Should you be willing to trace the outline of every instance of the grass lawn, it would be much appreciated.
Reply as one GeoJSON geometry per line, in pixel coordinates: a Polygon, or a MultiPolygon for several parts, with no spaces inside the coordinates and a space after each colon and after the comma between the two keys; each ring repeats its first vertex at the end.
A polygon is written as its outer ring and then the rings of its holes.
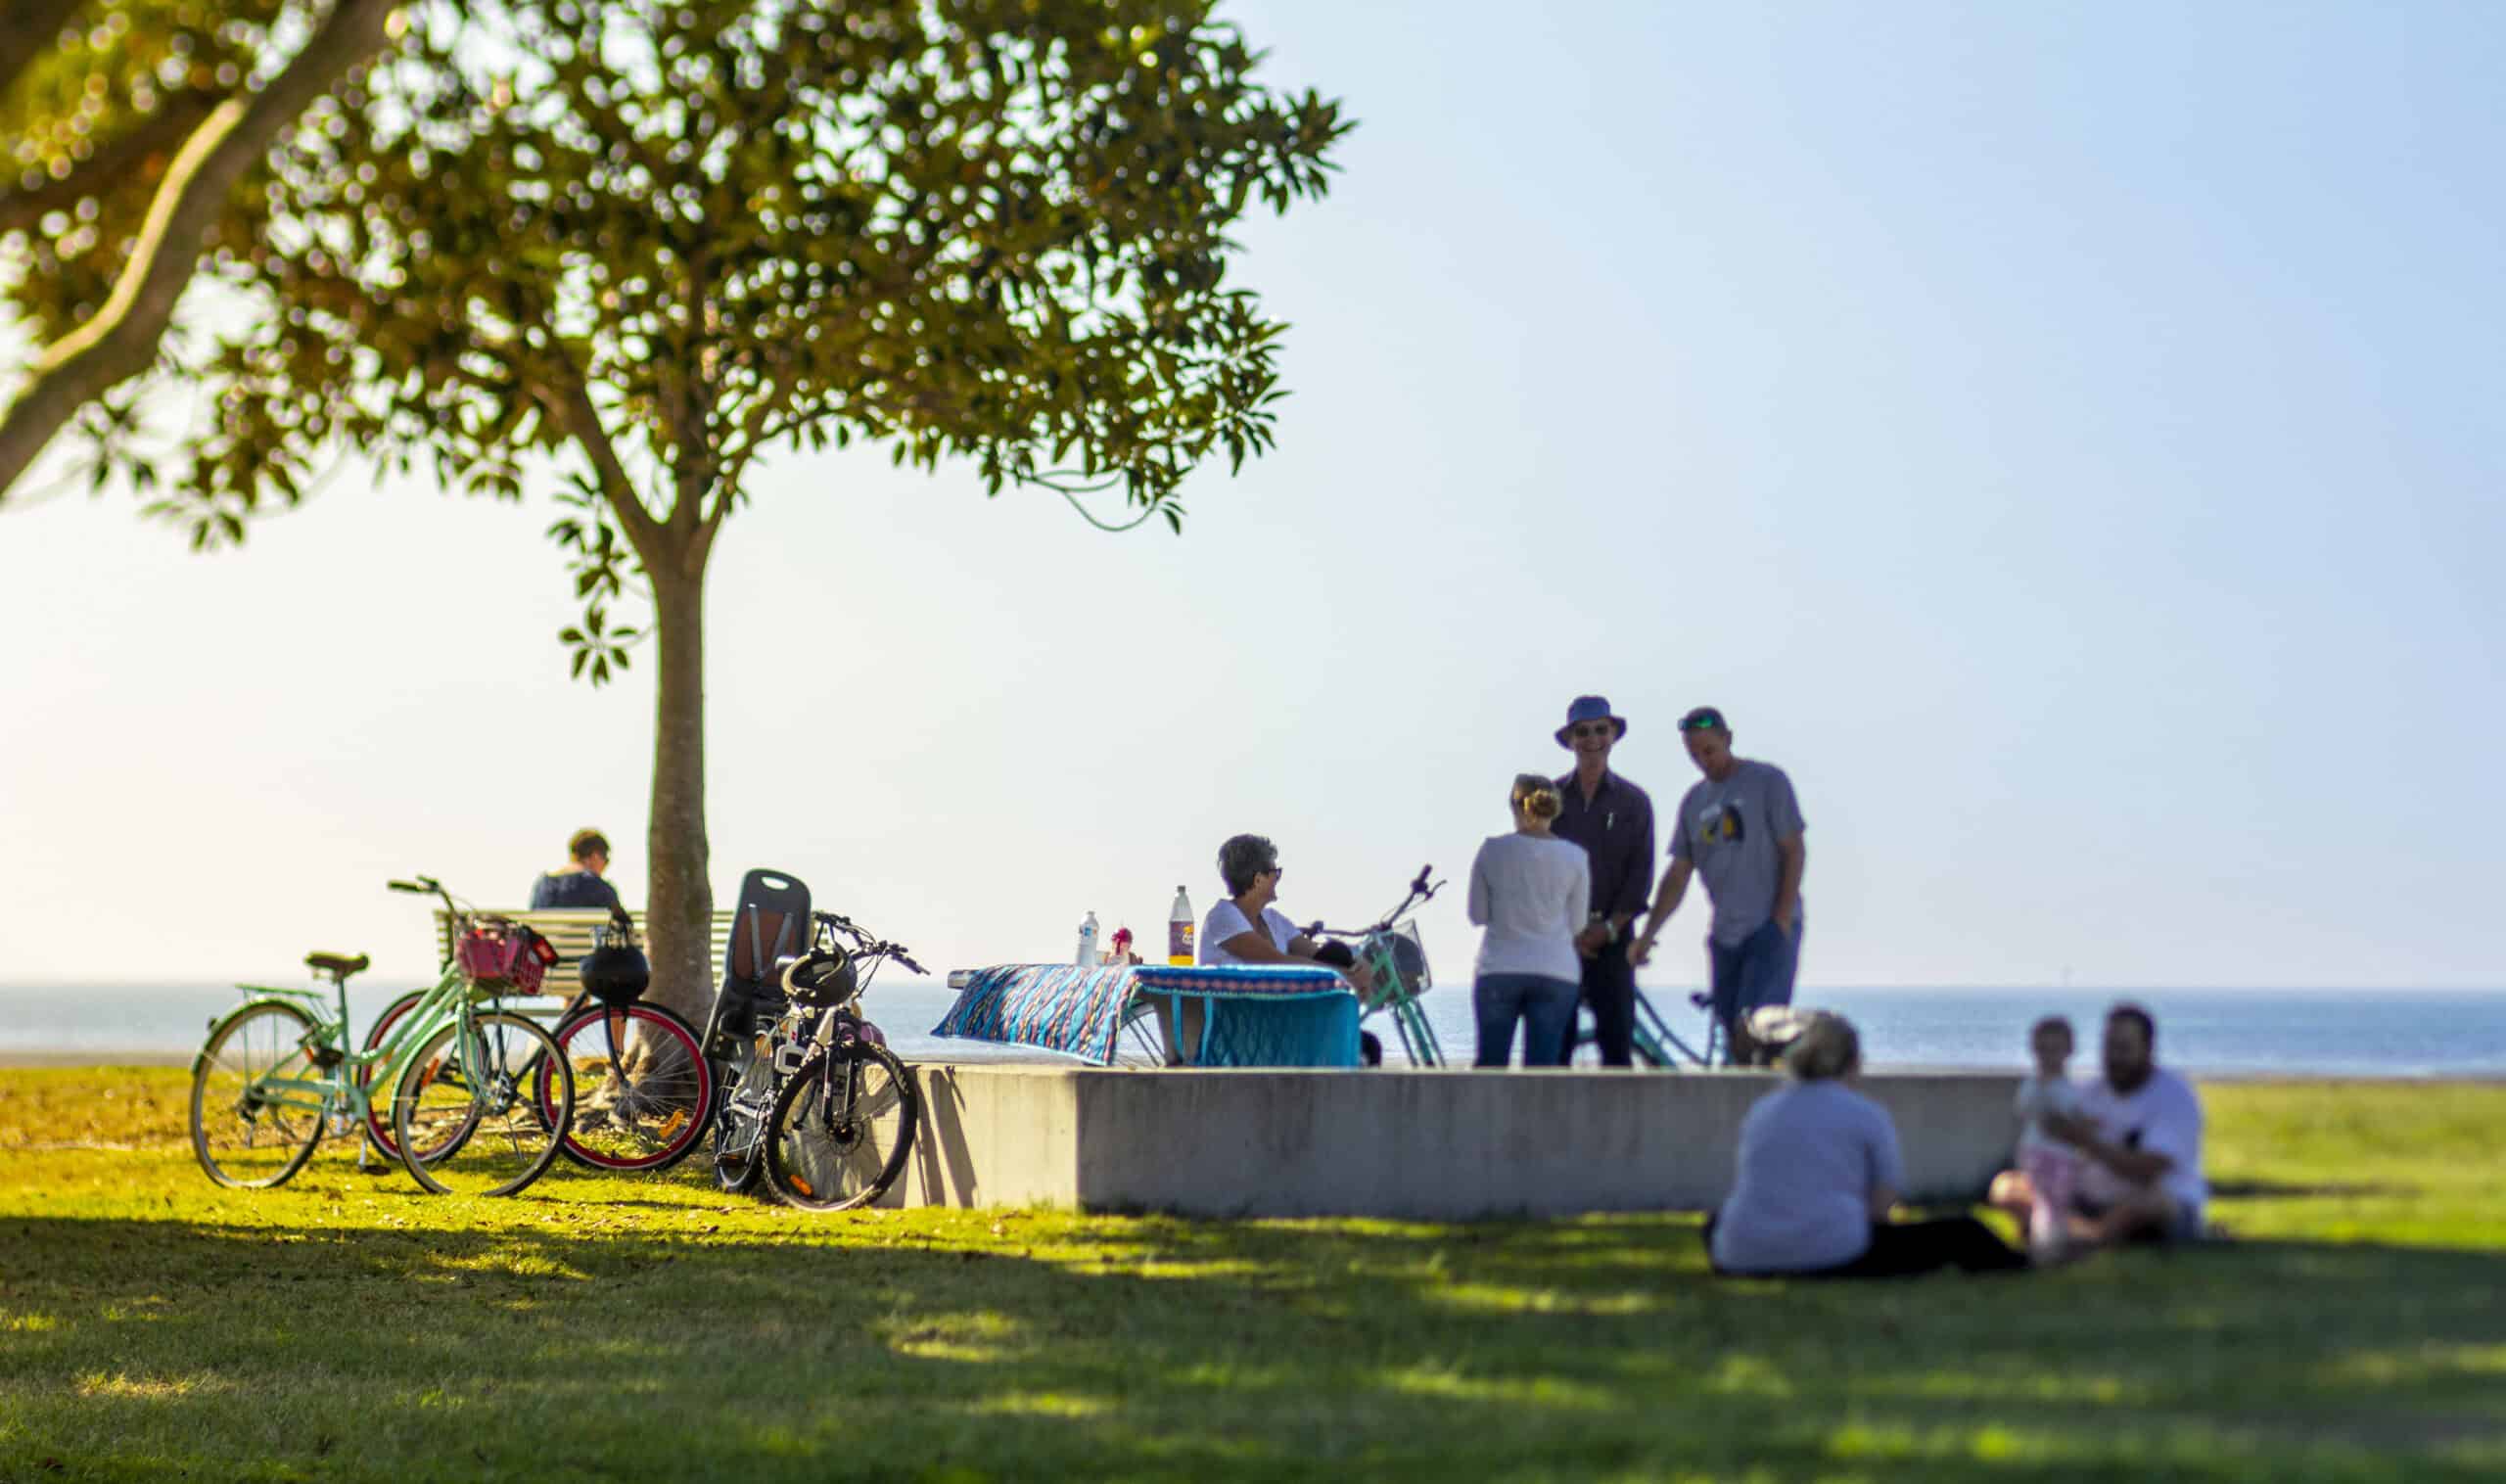
{"type": "Polygon", "coordinates": [[[223,1192],[198,1173],[183,1136],[183,1071],[0,1071],[0,1479],[883,1479],[1199,1478],[2050,1480],[2114,1478],[2498,1480],[2506,1468],[2506,1086],[2239,1085],[2208,1090],[2217,1211],[2240,1240],[2200,1250],[2110,1256],[2054,1275],[1859,1285],[1711,1280],[1689,1217],[1444,1226],[1375,1222],[1215,1223],[1035,1211],[871,1213],[813,1219],[679,1179],[615,1182],[560,1173],[508,1202],[425,1197],[400,1173],[360,1174],[337,1142],[282,1191],[223,1192]]]}

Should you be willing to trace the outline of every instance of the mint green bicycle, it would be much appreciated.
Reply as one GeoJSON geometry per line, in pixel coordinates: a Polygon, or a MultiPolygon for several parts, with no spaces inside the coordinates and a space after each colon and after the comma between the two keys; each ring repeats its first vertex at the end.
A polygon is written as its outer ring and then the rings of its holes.
{"type": "Polygon", "coordinates": [[[555,953],[545,940],[522,925],[461,904],[433,878],[390,882],[392,890],[441,897],[455,928],[454,951],[438,981],[372,1049],[354,1050],[348,1030],[347,981],[371,962],[365,955],[310,953],[305,962],[329,988],[240,987],[246,1002],[216,1021],[194,1064],[189,1123],[196,1155],[211,1181],[232,1187],[264,1188],[282,1184],[302,1170],[328,1130],[365,1132],[381,1120],[372,1093],[390,1088],[393,1151],[419,1185],[436,1193],[508,1195],[527,1187],[555,1161],[571,1128],[576,1094],[572,1067],[547,1030],[532,1018],[497,1007],[499,996],[534,993],[555,953]]]}

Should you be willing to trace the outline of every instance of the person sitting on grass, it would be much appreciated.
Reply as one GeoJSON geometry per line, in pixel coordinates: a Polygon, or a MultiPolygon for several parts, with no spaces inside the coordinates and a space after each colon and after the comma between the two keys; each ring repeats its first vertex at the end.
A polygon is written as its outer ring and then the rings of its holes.
{"type": "MultiPolygon", "coordinates": [[[[2070,1253],[2127,1243],[2192,1240],[2204,1235],[2207,1189],[2202,1167],[2204,1117],[2199,1097],[2185,1079],[2155,1064],[2155,1019],[2140,1005],[2122,1002],[2108,1012],[2103,1039],[2104,1079],[2084,1089],[2077,1116],[2049,1115],[2042,1122],[2047,1133],[2075,1149],[2081,1163],[2068,1204],[2067,1239],[2070,1253]]],[[[1995,1206],[2023,1217],[2040,1197],[2026,1170],[1997,1176],[1990,1199],[1995,1206]]]]}
{"type": "Polygon", "coordinates": [[[617,890],[603,879],[610,859],[610,844],[600,831],[588,828],[576,831],[567,843],[571,865],[548,871],[534,881],[528,907],[532,910],[566,909],[617,909],[621,904],[617,890]]]}
{"type": "Polygon", "coordinates": [[[1842,1016],[1817,1013],[1784,1055],[1790,1082],[1757,1100],[1741,1122],[1734,1190],[1703,1229],[1709,1260],[1715,1274],[1730,1276],[1903,1276],[1953,1267],[1972,1273],[2023,1270],[2028,1261],[1972,1216],[1901,1223],[1888,1219],[1905,1182],[1894,1124],[1883,1107],[1847,1085],[1860,1068],[1859,1036],[1842,1016]]]}

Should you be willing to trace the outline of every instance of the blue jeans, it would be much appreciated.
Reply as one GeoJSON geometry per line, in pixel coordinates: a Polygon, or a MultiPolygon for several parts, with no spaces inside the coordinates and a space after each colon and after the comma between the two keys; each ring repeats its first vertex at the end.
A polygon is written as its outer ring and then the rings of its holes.
{"type": "Polygon", "coordinates": [[[1525,1066],[1558,1065],[1560,1051],[1573,1025],[1580,990],[1578,981],[1516,973],[1479,975],[1473,986],[1473,1005],[1477,1026],[1477,1067],[1505,1067],[1510,1059],[1516,1021],[1522,1021],[1525,1033],[1524,1061],[1525,1066]]]}
{"type": "Polygon", "coordinates": [[[1785,933],[1771,918],[1735,947],[1709,940],[1712,1015],[1724,1027],[1725,1058],[1731,1060],[1732,1027],[1751,1010],[1770,1005],[1788,1005],[1791,1001],[1805,918],[1797,915],[1791,933],[1785,933]]]}

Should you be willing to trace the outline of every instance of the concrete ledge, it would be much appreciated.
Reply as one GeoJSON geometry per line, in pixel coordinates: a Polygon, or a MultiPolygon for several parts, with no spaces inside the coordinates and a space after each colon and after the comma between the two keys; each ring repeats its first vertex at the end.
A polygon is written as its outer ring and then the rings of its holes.
{"type": "MultiPolygon", "coordinates": [[[[1740,1117],[1780,1078],[1767,1073],[1642,1074],[1578,1071],[1144,1070],[954,1063],[916,1066],[923,1106],[913,1154],[889,1205],[1051,1205],[1090,1210],[1158,1210],[1211,1217],[1366,1216],[1440,1220],[1708,1208],[1728,1190],[1740,1117]]],[[[1922,1073],[1869,1075],[1858,1085],[1892,1113],[1903,1148],[1912,1202],[1974,1200],[2011,1154],[2015,1075],[1922,1073]]]]}

